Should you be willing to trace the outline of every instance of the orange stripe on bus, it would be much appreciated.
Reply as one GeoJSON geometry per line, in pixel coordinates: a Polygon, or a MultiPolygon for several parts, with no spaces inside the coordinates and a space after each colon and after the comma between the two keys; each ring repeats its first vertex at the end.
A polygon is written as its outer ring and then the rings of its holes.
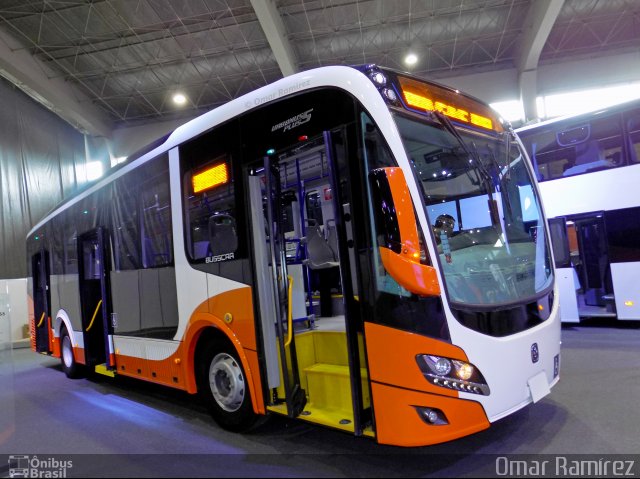
{"type": "Polygon", "coordinates": [[[400,236],[403,244],[401,254],[410,258],[419,263],[420,259],[420,248],[418,232],[413,204],[406,182],[403,171],[399,168],[385,168],[396,212],[396,216],[400,231],[400,236]]]}

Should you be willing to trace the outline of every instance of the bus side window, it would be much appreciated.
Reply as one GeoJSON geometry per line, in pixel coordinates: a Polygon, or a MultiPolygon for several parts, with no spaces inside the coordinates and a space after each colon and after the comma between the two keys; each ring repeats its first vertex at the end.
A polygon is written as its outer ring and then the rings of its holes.
{"type": "MultiPolygon", "coordinates": [[[[196,165],[191,169],[185,172],[184,178],[185,190],[189,195],[185,199],[186,221],[188,229],[187,249],[192,260],[201,260],[208,257],[233,254],[238,248],[238,240],[236,224],[235,191],[233,180],[231,176],[231,159],[228,155],[224,154],[196,165]]],[[[224,259],[234,259],[230,257],[224,259]]]]}
{"type": "Polygon", "coordinates": [[[150,179],[143,184],[141,193],[142,221],[143,230],[142,239],[142,254],[143,264],[145,268],[170,265],[173,260],[172,229],[168,169],[164,168],[158,175],[150,179]]]}
{"type": "Polygon", "coordinates": [[[640,162],[640,111],[634,111],[627,115],[626,122],[626,126],[628,134],[629,162],[632,164],[640,162]]]}
{"type": "Polygon", "coordinates": [[[598,118],[591,121],[590,126],[590,135],[586,140],[575,145],[576,151],[575,165],[565,171],[563,176],[568,176],[622,166],[622,132],[619,114],[610,115],[605,118],[598,118]]]}

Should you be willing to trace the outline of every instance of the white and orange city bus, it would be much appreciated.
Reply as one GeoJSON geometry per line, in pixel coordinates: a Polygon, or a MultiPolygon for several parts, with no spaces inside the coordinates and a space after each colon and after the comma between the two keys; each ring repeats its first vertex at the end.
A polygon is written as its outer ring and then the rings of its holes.
{"type": "Polygon", "coordinates": [[[202,395],[220,425],[230,430],[246,430],[262,415],[276,413],[374,438],[380,443],[407,446],[434,444],[468,435],[548,394],[559,378],[560,328],[547,226],[531,166],[517,137],[485,104],[455,90],[372,65],[361,67],[325,67],[293,75],[245,95],[192,120],[54,210],[32,229],[27,239],[34,314],[31,320],[33,350],[61,358],[62,368],[71,377],[90,372],[138,378],[202,395]]]}

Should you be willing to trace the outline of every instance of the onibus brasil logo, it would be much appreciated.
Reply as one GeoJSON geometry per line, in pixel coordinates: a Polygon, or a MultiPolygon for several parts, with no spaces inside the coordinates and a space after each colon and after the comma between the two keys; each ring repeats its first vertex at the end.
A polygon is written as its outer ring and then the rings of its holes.
{"type": "Polygon", "coordinates": [[[73,467],[72,460],[60,460],[52,457],[38,458],[38,456],[20,455],[10,455],[8,460],[9,464],[9,478],[67,478],[67,470],[73,467]]]}

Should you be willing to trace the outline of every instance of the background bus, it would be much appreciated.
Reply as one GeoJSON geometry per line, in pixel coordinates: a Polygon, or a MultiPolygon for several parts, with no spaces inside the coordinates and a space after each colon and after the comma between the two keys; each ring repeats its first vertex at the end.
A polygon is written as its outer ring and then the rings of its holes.
{"type": "Polygon", "coordinates": [[[578,322],[580,318],[601,317],[616,317],[622,320],[640,320],[640,291],[636,285],[640,274],[640,168],[640,101],[634,101],[604,109],[571,117],[552,120],[518,129],[518,133],[536,169],[546,211],[549,218],[561,298],[561,319],[565,322],[578,322]]]}
{"type": "Polygon", "coordinates": [[[182,126],[150,149],[53,211],[31,230],[27,240],[33,301],[33,349],[61,357],[63,370],[71,377],[85,370],[134,377],[200,394],[221,426],[235,431],[249,428],[260,414],[276,413],[374,438],[381,443],[410,446],[437,443],[470,434],[548,394],[558,380],[560,332],[548,235],[531,166],[512,132],[487,105],[456,91],[374,66],[360,68],[326,67],[290,76],[226,104],[182,126]]]}

